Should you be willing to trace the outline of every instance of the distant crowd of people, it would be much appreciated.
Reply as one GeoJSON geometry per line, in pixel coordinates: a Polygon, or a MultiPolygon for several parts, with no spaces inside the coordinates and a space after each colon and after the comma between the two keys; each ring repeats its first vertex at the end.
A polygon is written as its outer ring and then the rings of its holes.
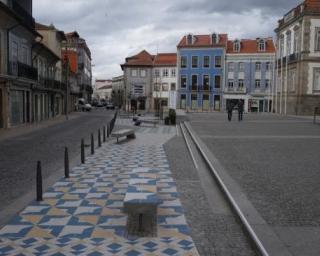
{"type": "Polygon", "coordinates": [[[227,104],[228,121],[231,121],[232,119],[232,115],[233,109],[236,107],[234,106],[238,106],[238,120],[241,121],[243,120],[244,105],[244,101],[243,100],[239,100],[237,104],[232,103],[234,102],[229,101],[227,104]]]}

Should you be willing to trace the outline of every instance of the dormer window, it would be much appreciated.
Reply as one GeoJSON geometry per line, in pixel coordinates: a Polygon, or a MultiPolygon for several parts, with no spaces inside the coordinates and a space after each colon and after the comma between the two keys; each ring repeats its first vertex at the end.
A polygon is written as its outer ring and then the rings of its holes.
{"type": "Polygon", "coordinates": [[[217,44],[219,41],[219,37],[216,33],[212,33],[211,36],[211,44],[217,44]]]}
{"type": "Polygon", "coordinates": [[[266,43],[264,39],[259,39],[258,44],[258,50],[261,51],[266,51],[266,43]]]}
{"type": "Polygon", "coordinates": [[[233,48],[234,52],[240,52],[241,44],[240,46],[240,41],[239,40],[235,40],[233,44],[233,48]]]}
{"type": "Polygon", "coordinates": [[[187,43],[188,45],[192,45],[193,43],[193,35],[192,34],[188,34],[187,37],[187,43]]]}

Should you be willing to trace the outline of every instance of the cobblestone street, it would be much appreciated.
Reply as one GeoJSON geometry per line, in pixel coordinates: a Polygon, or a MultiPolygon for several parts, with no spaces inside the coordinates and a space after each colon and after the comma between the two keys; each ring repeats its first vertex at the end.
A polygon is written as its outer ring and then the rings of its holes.
{"type": "Polygon", "coordinates": [[[241,187],[243,191],[263,218],[271,225],[279,237],[287,246],[293,255],[319,255],[320,249],[318,245],[320,240],[320,223],[319,214],[320,209],[319,196],[319,177],[320,163],[319,159],[320,145],[320,126],[313,124],[311,119],[306,118],[282,117],[277,115],[255,114],[245,115],[243,123],[235,119],[228,123],[226,114],[215,113],[217,114],[190,114],[190,124],[202,140],[209,148],[229,174],[241,187]]]}
{"type": "MultiPolygon", "coordinates": [[[[87,144],[89,144],[90,133],[94,132],[96,138],[98,128],[102,128],[112,117],[113,111],[96,110],[88,113],[77,112],[72,114],[69,121],[65,121],[57,123],[50,121],[48,126],[30,128],[26,128],[27,133],[18,127],[20,133],[13,131],[13,136],[0,140],[0,226],[4,224],[10,217],[25,206],[28,202],[34,198],[35,190],[31,187],[35,186],[36,170],[36,163],[38,160],[42,161],[43,177],[46,179],[52,176],[53,181],[63,176],[62,166],[63,167],[64,148],[67,146],[69,150],[70,163],[74,165],[80,163],[80,144],[81,138],[85,139],[87,144]],[[20,197],[29,193],[32,196],[16,202],[20,197]],[[13,209],[8,212],[7,209],[9,205],[14,203],[13,209]]],[[[6,137],[5,133],[2,137],[6,137]]]]}

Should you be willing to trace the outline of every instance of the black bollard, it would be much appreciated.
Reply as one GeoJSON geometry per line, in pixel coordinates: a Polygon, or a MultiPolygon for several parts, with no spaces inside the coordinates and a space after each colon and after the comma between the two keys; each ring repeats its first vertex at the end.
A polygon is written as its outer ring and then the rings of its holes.
{"type": "Polygon", "coordinates": [[[106,128],[107,127],[103,126],[103,142],[106,142],[106,128]]]}
{"type": "Polygon", "coordinates": [[[139,214],[139,224],[138,231],[141,232],[143,231],[143,222],[142,224],[143,218],[143,214],[139,214]]]}
{"type": "Polygon", "coordinates": [[[107,127],[107,136],[109,139],[110,133],[110,124],[108,122],[107,127]]]}
{"type": "Polygon", "coordinates": [[[69,148],[65,147],[65,156],[64,160],[65,172],[65,178],[69,178],[69,160],[68,153],[68,149],[69,148]]]}
{"type": "Polygon", "coordinates": [[[36,179],[37,195],[37,201],[41,201],[43,200],[42,193],[42,176],[41,163],[39,160],[37,163],[37,174],[36,179]]]}
{"type": "Polygon", "coordinates": [[[94,152],[94,137],[92,132],[91,134],[91,153],[93,156],[94,152]]]}
{"type": "Polygon", "coordinates": [[[101,133],[99,128],[98,131],[98,147],[101,147],[101,133]]]}
{"type": "Polygon", "coordinates": [[[85,152],[84,143],[84,139],[81,139],[81,163],[84,164],[85,162],[85,152]]]}

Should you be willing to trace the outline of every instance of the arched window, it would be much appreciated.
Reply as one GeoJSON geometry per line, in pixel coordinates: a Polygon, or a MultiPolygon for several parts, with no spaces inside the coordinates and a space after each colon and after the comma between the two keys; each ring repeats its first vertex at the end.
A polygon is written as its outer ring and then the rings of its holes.
{"type": "Polygon", "coordinates": [[[265,51],[266,49],[266,44],[264,39],[260,39],[258,43],[258,50],[261,51],[265,51]]]}
{"type": "Polygon", "coordinates": [[[240,42],[239,40],[235,40],[233,44],[233,48],[234,52],[240,52],[241,47],[240,42]]]}
{"type": "Polygon", "coordinates": [[[216,33],[212,33],[211,36],[211,43],[213,44],[217,44],[218,42],[218,35],[216,33]]]}
{"type": "Polygon", "coordinates": [[[192,45],[193,43],[193,35],[192,34],[188,34],[187,37],[187,43],[188,45],[192,45]]]}

